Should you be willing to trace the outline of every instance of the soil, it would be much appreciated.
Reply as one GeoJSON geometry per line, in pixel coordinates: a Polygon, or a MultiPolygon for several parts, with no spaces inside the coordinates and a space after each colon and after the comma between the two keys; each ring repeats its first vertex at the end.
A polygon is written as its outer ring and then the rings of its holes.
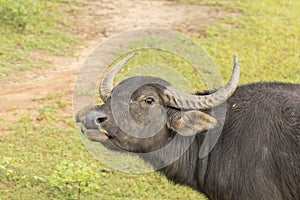
{"type": "MultiPolygon", "coordinates": [[[[22,83],[18,82],[7,81],[0,86],[0,116],[5,116],[5,120],[12,121],[17,119],[20,114],[29,112],[29,108],[42,104],[37,99],[44,97],[48,94],[54,94],[61,93],[64,97],[71,105],[72,95],[75,80],[82,63],[92,50],[100,43],[113,35],[133,28],[144,27],[160,27],[167,28],[198,36],[202,34],[205,27],[220,18],[234,13],[227,13],[219,8],[200,4],[186,4],[175,1],[157,0],[100,0],[96,1],[92,0],[86,0],[85,2],[78,5],[75,14],[66,8],[65,17],[75,25],[71,29],[72,34],[83,37],[84,44],[75,48],[73,57],[48,57],[53,63],[53,68],[42,71],[30,71],[22,72],[17,75],[22,79],[22,83]]],[[[66,112],[73,113],[70,105],[66,112]]]]}

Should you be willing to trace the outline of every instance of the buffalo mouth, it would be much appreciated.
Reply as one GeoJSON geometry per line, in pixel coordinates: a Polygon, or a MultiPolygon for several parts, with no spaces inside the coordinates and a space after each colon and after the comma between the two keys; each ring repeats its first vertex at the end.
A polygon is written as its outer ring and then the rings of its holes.
{"type": "Polygon", "coordinates": [[[96,142],[102,142],[108,139],[112,139],[111,138],[106,130],[102,129],[88,129],[81,123],[79,123],[77,124],[80,129],[81,134],[91,141],[96,142]]]}
{"type": "Polygon", "coordinates": [[[89,140],[89,141],[102,144],[105,147],[110,150],[117,152],[123,152],[123,150],[112,143],[111,140],[115,137],[110,136],[106,130],[102,129],[88,129],[81,123],[77,123],[77,126],[82,136],[83,136],[89,140]]]}

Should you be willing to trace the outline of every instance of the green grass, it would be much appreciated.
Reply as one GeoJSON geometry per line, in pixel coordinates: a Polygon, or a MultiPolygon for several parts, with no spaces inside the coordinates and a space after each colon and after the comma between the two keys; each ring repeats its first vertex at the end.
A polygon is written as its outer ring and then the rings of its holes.
{"type": "MultiPolygon", "coordinates": [[[[90,155],[82,144],[75,130],[72,116],[65,114],[65,109],[70,108],[70,102],[63,99],[63,94],[48,94],[43,98],[33,100],[40,102],[41,106],[31,108],[26,115],[18,116],[18,122],[0,127],[1,132],[10,133],[8,135],[0,137],[0,199],[80,199],[130,199],[205,199],[196,192],[188,188],[170,183],[162,176],[155,172],[138,174],[127,173],[119,171],[113,171],[90,155]]],[[[300,25],[300,4],[298,0],[270,1],[266,0],[262,1],[241,1],[211,2],[208,4],[220,6],[226,10],[239,13],[240,18],[228,17],[208,27],[201,39],[193,37],[205,47],[220,70],[225,81],[229,78],[232,66],[232,54],[237,53],[239,57],[242,74],[240,84],[258,81],[277,81],[300,82],[300,25]]],[[[5,66],[13,66],[14,61],[22,66],[28,65],[30,69],[37,67],[32,60],[26,61],[28,52],[38,49],[44,52],[61,54],[61,48],[56,46],[56,40],[44,43],[33,37],[31,43],[27,36],[31,34],[29,30],[24,33],[1,34],[0,59],[0,72],[10,74],[20,69],[11,68],[6,72],[5,66]],[[27,42],[22,43],[26,48],[22,49],[14,48],[18,40],[27,42]],[[5,37],[7,42],[2,46],[5,37]]],[[[167,56],[171,61],[164,63],[184,72],[186,77],[195,82],[200,78],[194,75],[192,70],[185,71],[188,65],[184,64],[184,60],[176,59],[172,62],[173,56],[164,53],[158,60],[163,61],[167,56]]],[[[152,53],[142,51],[138,56],[145,57],[152,53]]],[[[41,32],[41,37],[54,37],[41,32]]],[[[0,123],[5,122],[5,116],[0,116],[0,123]]],[[[123,74],[128,72],[129,68],[122,70],[123,74]]],[[[196,88],[202,86],[195,84],[196,88]]],[[[39,33],[33,33],[34,36],[38,35],[39,33]]]]}
{"type": "Polygon", "coordinates": [[[300,83],[300,77],[300,2],[295,0],[271,1],[272,0],[256,1],[246,1],[241,1],[223,3],[223,7],[228,10],[233,12],[240,13],[241,17],[228,17],[221,21],[216,23],[208,28],[205,32],[204,36],[198,40],[207,50],[224,76],[228,78],[230,74],[230,69],[232,65],[232,54],[237,53],[239,57],[241,68],[241,75],[240,84],[259,81],[279,81],[300,83]]]}
{"type": "MultiPolygon", "coordinates": [[[[50,0],[46,1],[30,0],[0,0],[0,79],[13,79],[16,72],[27,70],[42,69],[51,66],[51,60],[47,57],[54,56],[59,56],[72,55],[71,47],[75,45],[78,40],[78,38],[67,33],[67,22],[60,18],[61,14],[57,8],[58,4],[55,2],[68,4],[69,1],[58,1],[50,0]]],[[[74,4],[75,1],[70,1],[74,4]]]]}

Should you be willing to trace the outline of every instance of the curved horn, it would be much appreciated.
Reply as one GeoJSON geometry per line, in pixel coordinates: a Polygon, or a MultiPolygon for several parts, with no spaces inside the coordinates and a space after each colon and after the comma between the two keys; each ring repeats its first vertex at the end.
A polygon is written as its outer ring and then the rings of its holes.
{"type": "Polygon", "coordinates": [[[100,96],[103,101],[106,102],[109,97],[111,96],[111,92],[113,88],[113,81],[115,76],[118,72],[128,60],[132,58],[135,54],[136,53],[134,53],[124,58],[111,68],[103,78],[100,85],[99,90],[100,96]]]}
{"type": "Polygon", "coordinates": [[[234,92],[237,88],[240,74],[240,70],[237,57],[238,56],[234,55],[234,65],[231,77],[229,81],[226,85],[226,86],[222,88],[215,92],[215,93],[203,96],[199,95],[195,95],[184,93],[172,87],[169,87],[166,91],[165,89],[164,96],[168,99],[165,99],[167,104],[170,106],[182,109],[208,109],[220,105],[226,101],[234,92]]]}

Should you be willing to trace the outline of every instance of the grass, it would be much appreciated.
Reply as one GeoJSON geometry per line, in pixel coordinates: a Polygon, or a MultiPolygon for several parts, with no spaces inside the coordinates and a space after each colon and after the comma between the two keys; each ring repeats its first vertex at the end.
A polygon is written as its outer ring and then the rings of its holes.
{"type": "Polygon", "coordinates": [[[65,3],[65,4],[76,1],[56,0],[47,0],[43,1],[31,0],[0,0],[0,72],[0,79],[13,79],[15,73],[26,70],[43,69],[51,66],[50,56],[61,56],[72,55],[71,47],[75,45],[79,38],[66,33],[67,27],[67,22],[56,16],[61,16],[59,9],[57,9],[58,3],[65,3]]]}
{"type": "Polygon", "coordinates": [[[223,3],[223,7],[230,11],[240,13],[241,17],[228,17],[206,29],[204,36],[198,40],[207,50],[224,76],[229,77],[230,72],[228,69],[232,64],[232,56],[235,52],[238,54],[242,71],[240,84],[252,82],[263,81],[279,81],[300,83],[300,28],[298,25],[300,22],[300,2],[295,0],[289,0],[277,1],[265,0],[263,1],[240,1],[223,3]]]}
{"type": "MultiPolygon", "coordinates": [[[[1,132],[6,132],[10,134],[0,137],[0,199],[139,199],[206,199],[189,188],[170,183],[162,176],[155,172],[139,174],[127,173],[119,171],[113,171],[90,155],[82,144],[74,129],[73,117],[67,113],[71,103],[64,99],[64,95],[58,94],[49,94],[42,98],[33,100],[40,102],[40,106],[29,109],[27,113],[17,117],[17,122],[0,127],[1,132]]],[[[267,1],[255,1],[228,1],[208,4],[222,7],[226,10],[239,13],[239,18],[227,17],[208,27],[201,38],[193,38],[205,47],[220,70],[225,81],[229,78],[232,64],[232,55],[236,52],[239,56],[242,73],[240,84],[258,81],[273,81],[300,82],[300,28],[299,24],[300,16],[298,0],[267,1]]],[[[68,40],[69,36],[63,36],[59,34],[60,39],[54,38],[45,43],[38,37],[26,38],[32,34],[35,36],[40,34],[41,38],[54,36],[50,30],[45,33],[30,33],[30,29],[23,32],[13,32],[9,24],[3,33],[1,31],[0,62],[0,73],[12,74],[19,70],[30,69],[37,67],[39,62],[27,56],[29,51],[41,51],[60,55],[68,51],[59,45],[68,40]],[[14,63],[20,63],[20,68],[15,67],[14,63]],[[15,48],[20,40],[20,48],[15,48]],[[12,66],[9,69],[3,66],[12,66]]],[[[189,72],[184,75],[192,81],[197,82],[199,78],[191,75],[194,71],[185,71],[186,65],[183,60],[174,60],[165,65],[182,67],[182,71],[189,72]]],[[[158,59],[163,61],[165,57],[174,58],[170,55],[164,54],[158,59]]],[[[144,57],[152,53],[142,51],[139,56],[144,57]]],[[[4,122],[6,116],[0,116],[0,123],[4,122]]],[[[129,69],[125,69],[122,73],[127,73],[129,69]]]]}

